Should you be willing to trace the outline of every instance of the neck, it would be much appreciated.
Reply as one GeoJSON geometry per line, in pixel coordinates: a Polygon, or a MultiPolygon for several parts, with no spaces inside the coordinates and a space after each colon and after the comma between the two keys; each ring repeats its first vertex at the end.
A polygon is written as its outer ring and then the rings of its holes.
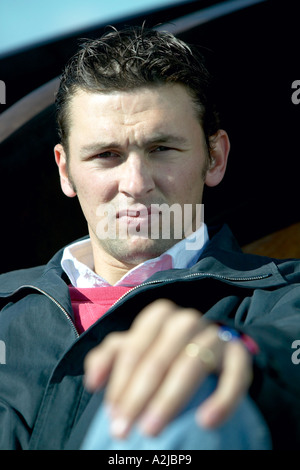
{"type": "Polygon", "coordinates": [[[115,257],[98,245],[93,243],[92,236],[91,238],[93,255],[94,263],[94,272],[107,281],[109,284],[114,285],[125,275],[132,269],[148,259],[141,258],[134,260],[133,259],[131,263],[123,261],[115,257]]]}
{"type": "Polygon", "coordinates": [[[103,258],[100,264],[96,262],[95,263],[95,267],[94,269],[96,273],[97,274],[107,281],[109,284],[114,285],[134,266],[128,267],[124,266],[120,265],[121,266],[111,264],[107,264],[103,262],[103,258]]]}

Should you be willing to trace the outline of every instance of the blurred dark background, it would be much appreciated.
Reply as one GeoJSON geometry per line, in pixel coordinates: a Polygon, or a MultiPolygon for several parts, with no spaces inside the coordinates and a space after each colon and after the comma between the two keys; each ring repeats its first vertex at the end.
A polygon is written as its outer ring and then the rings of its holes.
{"type": "MultiPolygon", "coordinates": [[[[274,231],[299,221],[298,209],[299,205],[299,129],[300,107],[292,103],[292,82],[300,78],[298,30],[297,2],[269,0],[191,28],[178,34],[184,40],[204,47],[218,80],[218,96],[223,126],[229,134],[231,142],[230,160],[224,181],[216,188],[206,188],[204,201],[206,221],[211,224],[227,222],[241,245],[248,243],[274,231]]],[[[49,106],[0,142],[1,240],[1,272],[45,263],[62,246],[88,233],[77,200],[66,198],[61,191],[52,149],[57,141],[53,104],[49,106]]],[[[65,62],[77,50],[79,38],[97,37],[102,34],[106,25],[83,31],[0,58],[0,79],[5,82],[7,90],[6,105],[0,104],[0,126],[6,111],[23,97],[59,75],[65,62]]],[[[218,3],[210,1],[194,1],[113,22],[115,27],[146,22],[146,26],[153,27],[161,23],[176,24],[176,19],[218,3]]]]}

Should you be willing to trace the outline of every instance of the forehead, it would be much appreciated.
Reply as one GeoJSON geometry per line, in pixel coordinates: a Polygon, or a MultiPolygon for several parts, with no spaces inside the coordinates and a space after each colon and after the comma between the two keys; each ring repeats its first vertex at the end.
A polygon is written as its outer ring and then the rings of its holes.
{"type": "Polygon", "coordinates": [[[180,84],[174,84],[170,85],[163,85],[140,88],[128,91],[111,91],[107,93],[92,92],[88,92],[79,88],[69,101],[69,108],[70,126],[76,125],[77,121],[94,119],[103,120],[107,120],[112,117],[121,121],[134,121],[140,118],[146,118],[155,113],[158,118],[168,116],[168,122],[176,119],[177,115],[183,115],[192,117],[198,119],[199,110],[192,98],[186,87],[180,84]]]}
{"type": "Polygon", "coordinates": [[[158,135],[176,136],[177,140],[193,141],[197,139],[203,139],[203,131],[194,102],[191,95],[183,85],[178,84],[174,85],[164,85],[141,88],[128,91],[117,91],[106,93],[95,93],[79,90],[72,98],[70,105],[70,115],[68,139],[69,150],[73,153],[81,152],[82,148],[88,144],[96,142],[102,142],[104,146],[111,143],[115,143],[119,146],[136,145],[142,146],[157,139],[158,135]]]}

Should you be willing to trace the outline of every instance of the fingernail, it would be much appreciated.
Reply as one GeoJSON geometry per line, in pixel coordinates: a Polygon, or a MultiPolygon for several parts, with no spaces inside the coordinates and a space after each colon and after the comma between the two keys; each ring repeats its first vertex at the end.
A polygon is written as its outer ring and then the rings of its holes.
{"type": "Polygon", "coordinates": [[[139,426],[141,430],[144,434],[152,435],[156,435],[161,429],[163,425],[162,426],[162,421],[160,417],[152,412],[150,412],[144,414],[140,421],[139,426]]]}
{"type": "Polygon", "coordinates": [[[210,428],[214,426],[217,422],[219,417],[217,412],[209,407],[201,409],[200,409],[198,413],[196,415],[196,420],[199,425],[202,426],[206,428],[210,428]]]}
{"type": "Polygon", "coordinates": [[[128,433],[130,427],[130,423],[129,420],[123,417],[117,417],[112,419],[110,427],[110,431],[113,437],[123,439],[121,438],[125,438],[128,433]]]}

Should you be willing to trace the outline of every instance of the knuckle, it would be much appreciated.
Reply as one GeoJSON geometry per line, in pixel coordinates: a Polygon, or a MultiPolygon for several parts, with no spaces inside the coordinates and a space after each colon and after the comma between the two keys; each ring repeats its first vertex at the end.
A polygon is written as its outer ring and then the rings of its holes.
{"type": "Polygon", "coordinates": [[[123,332],[111,332],[113,333],[109,333],[100,344],[99,347],[102,348],[110,348],[108,349],[114,348],[121,345],[124,340],[125,336],[125,333],[123,332]]]}
{"type": "Polygon", "coordinates": [[[157,321],[161,322],[171,314],[174,310],[178,308],[173,302],[167,299],[158,299],[151,303],[146,306],[139,314],[136,318],[133,323],[133,328],[141,327],[148,324],[152,324],[157,321]]]}
{"type": "Polygon", "coordinates": [[[188,321],[192,322],[193,324],[195,323],[199,323],[199,320],[202,316],[200,312],[196,309],[192,308],[184,308],[186,309],[182,310],[182,316],[188,321]]]}
{"type": "Polygon", "coordinates": [[[178,310],[174,316],[169,318],[166,323],[166,328],[171,332],[175,333],[179,331],[183,333],[187,333],[197,331],[200,326],[200,321],[201,316],[200,312],[195,309],[186,308],[178,310]]]}

